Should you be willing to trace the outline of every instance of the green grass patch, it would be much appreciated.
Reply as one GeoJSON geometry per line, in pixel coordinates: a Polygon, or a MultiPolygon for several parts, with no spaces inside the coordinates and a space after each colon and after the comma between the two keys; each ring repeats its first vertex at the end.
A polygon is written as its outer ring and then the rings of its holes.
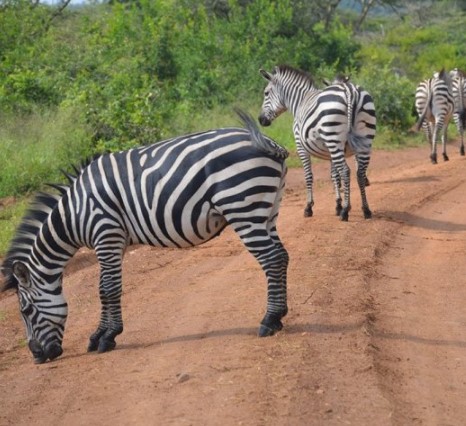
{"type": "Polygon", "coordinates": [[[14,235],[17,227],[19,224],[27,209],[29,202],[27,198],[23,198],[5,207],[0,207],[0,256],[4,256],[8,249],[10,242],[14,235]]]}
{"type": "Polygon", "coordinates": [[[78,113],[71,108],[41,113],[36,113],[26,116],[1,116],[2,124],[0,131],[0,143],[4,160],[0,169],[0,198],[11,196],[22,196],[39,189],[47,182],[54,182],[63,180],[60,168],[69,169],[71,164],[79,163],[83,157],[89,156],[91,147],[85,126],[79,124],[80,119],[78,113]]]}

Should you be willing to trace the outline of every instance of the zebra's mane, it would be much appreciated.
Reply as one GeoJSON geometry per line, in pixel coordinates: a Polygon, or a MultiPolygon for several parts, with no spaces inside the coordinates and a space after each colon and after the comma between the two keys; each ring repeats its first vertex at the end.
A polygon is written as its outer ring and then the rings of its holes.
{"type": "Polygon", "coordinates": [[[307,72],[290,66],[285,64],[283,64],[276,67],[275,72],[277,74],[285,75],[287,74],[291,74],[297,76],[302,80],[307,81],[312,87],[314,84],[314,79],[311,74],[307,72]]]}
{"type": "Polygon", "coordinates": [[[8,251],[1,267],[1,270],[5,278],[3,285],[0,289],[0,292],[17,287],[18,283],[12,272],[13,263],[18,260],[26,260],[29,256],[36,237],[40,229],[60,200],[68,190],[71,185],[79,176],[87,165],[97,157],[86,159],[79,168],[72,166],[75,174],[71,174],[63,170],[62,172],[68,180],[68,183],[62,184],[47,184],[47,186],[57,189],[58,193],[38,192],[30,204],[26,213],[23,217],[10,244],[8,251]]]}

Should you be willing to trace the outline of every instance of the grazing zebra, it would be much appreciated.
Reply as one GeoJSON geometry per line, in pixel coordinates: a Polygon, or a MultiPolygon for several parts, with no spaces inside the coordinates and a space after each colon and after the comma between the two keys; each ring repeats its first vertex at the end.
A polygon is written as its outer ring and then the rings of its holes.
{"type": "Polygon", "coordinates": [[[260,69],[261,74],[268,82],[264,92],[264,98],[259,120],[263,126],[267,126],[284,111],[289,110],[294,116],[293,129],[298,155],[302,162],[304,170],[307,190],[307,202],[304,212],[305,217],[313,216],[313,177],[311,165],[311,156],[331,161],[331,175],[334,185],[336,197],[336,213],[342,220],[347,221],[350,208],[350,171],[345,158],[354,155],[357,163],[357,178],[362,200],[362,210],[366,219],[372,215],[367,202],[365,188],[368,183],[366,173],[370,158],[372,144],[376,129],[376,120],[373,100],[369,93],[344,78],[339,79],[323,90],[316,89],[312,78],[308,74],[285,65],[276,66],[273,74],[260,69]],[[341,180],[344,186],[344,198],[343,205],[340,193],[341,180]]]}
{"type": "Polygon", "coordinates": [[[466,77],[465,73],[457,68],[454,68],[450,73],[451,82],[452,86],[452,94],[454,101],[454,107],[453,118],[460,136],[460,155],[465,156],[464,141],[464,130],[466,126],[466,77]]]}
{"type": "Polygon", "coordinates": [[[448,125],[452,115],[454,104],[452,95],[450,89],[450,79],[448,74],[443,68],[439,73],[435,73],[433,77],[420,82],[416,90],[415,97],[415,105],[419,118],[415,126],[418,132],[422,126],[428,141],[431,145],[431,152],[430,159],[433,164],[437,164],[437,136],[441,131],[442,151],[444,162],[449,160],[446,151],[446,142],[448,125]]]}
{"type": "Polygon", "coordinates": [[[124,330],[120,302],[122,291],[122,259],[126,246],[137,243],[178,248],[199,245],[217,236],[228,224],[232,226],[248,250],[258,261],[265,273],[268,283],[267,310],[259,329],[259,336],[267,336],[282,328],[281,320],[287,313],[286,282],[288,255],[277,234],[276,223],[284,186],[287,152],[261,133],[251,116],[238,112],[245,128],[224,128],[175,138],[148,146],[100,156],[78,170],[76,176],[68,175],[69,185],[54,185],[60,194],[39,194],[23,220],[12,242],[2,268],[6,279],[5,288],[17,288],[21,313],[26,327],[29,347],[37,364],[62,355],[62,342],[68,310],[62,291],[62,279],[65,265],[80,247],[86,246],[95,250],[100,266],[100,297],[102,306],[100,322],[97,329],[90,337],[88,351],[107,352],[115,347],[115,337],[124,330]]]}

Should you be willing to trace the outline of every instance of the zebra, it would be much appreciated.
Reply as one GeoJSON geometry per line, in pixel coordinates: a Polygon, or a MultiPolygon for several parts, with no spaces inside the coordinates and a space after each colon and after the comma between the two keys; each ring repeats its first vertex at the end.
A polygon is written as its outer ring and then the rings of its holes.
{"type": "Polygon", "coordinates": [[[463,156],[465,155],[464,143],[464,130],[466,126],[466,74],[462,71],[457,68],[450,71],[450,75],[452,86],[452,94],[454,101],[454,107],[453,118],[460,136],[460,155],[463,156]]]}
{"type": "Polygon", "coordinates": [[[417,87],[415,94],[415,106],[419,117],[414,129],[419,131],[422,127],[426,136],[427,140],[431,145],[431,153],[430,157],[432,164],[437,164],[437,136],[441,131],[442,151],[444,162],[449,160],[446,150],[447,129],[454,109],[454,103],[450,87],[450,79],[448,74],[443,68],[440,72],[436,72],[433,77],[423,80],[417,87]]]}
{"type": "Polygon", "coordinates": [[[108,352],[116,347],[115,337],[123,332],[121,305],[122,285],[122,260],[126,246],[134,244],[146,244],[158,247],[184,248],[199,245],[219,235],[230,224],[247,249],[257,260],[264,272],[268,283],[266,312],[258,331],[259,337],[270,336],[283,327],[281,320],[287,313],[287,271],[289,256],[277,233],[276,224],[285,183],[287,151],[261,133],[251,115],[238,111],[244,128],[223,128],[173,138],[147,146],[101,155],[67,175],[69,183],[53,185],[54,191],[38,194],[17,230],[2,266],[5,282],[3,290],[16,288],[29,346],[36,364],[60,357],[68,309],[62,290],[64,267],[80,247],[86,246],[95,250],[100,267],[99,293],[101,302],[100,324],[89,340],[88,351],[108,352]]]}
{"type": "Polygon", "coordinates": [[[313,79],[309,74],[286,65],[275,66],[273,74],[261,69],[260,73],[268,82],[264,92],[264,97],[259,119],[260,125],[267,126],[284,111],[289,110],[294,115],[293,129],[298,155],[303,165],[307,192],[307,201],[304,212],[305,217],[313,216],[313,177],[311,165],[311,156],[331,161],[331,175],[334,185],[336,197],[336,213],[342,221],[347,221],[351,207],[350,200],[350,171],[345,158],[354,155],[357,163],[357,179],[361,195],[364,218],[369,219],[372,215],[367,200],[365,187],[369,184],[366,173],[370,159],[372,143],[375,135],[376,127],[375,107],[372,98],[368,92],[350,82],[345,78],[340,78],[323,90],[316,89],[313,79]],[[341,180],[344,185],[344,198],[343,205],[340,192],[341,180]]]}

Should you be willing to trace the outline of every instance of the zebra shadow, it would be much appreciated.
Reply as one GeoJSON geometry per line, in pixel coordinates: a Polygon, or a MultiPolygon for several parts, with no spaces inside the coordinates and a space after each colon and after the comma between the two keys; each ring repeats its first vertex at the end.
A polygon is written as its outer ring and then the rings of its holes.
{"type": "Polygon", "coordinates": [[[395,222],[409,226],[421,228],[438,231],[461,232],[466,230],[466,223],[457,223],[422,217],[408,212],[392,211],[379,211],[374,214],[374,218],[395,222]]]}
{"type": "MultiPolygon", "coordinates": [[[[157,346],[175,343],[195,341],[207,339],[213,339],[231,336],[250,336],[264,342],[270,338],[264,339],[258,337],[258,327],[239,327],[219,330],[212,330],[208,332],[198,333],[171,337],[159,340],[149,343],[118,343],[116,350],[131,349],[136,349],[146,347],[157,346]]],[[[332,324],[285,324],[282,330],[271,337],[272,339],[277,336],[282,336],[307,333],[314,334],[338,334],[353,331],[360,329],[364,322],[362,321],[357,323],[336,325],[332,324]]]]}
{"type": "Polygon", "coordinates": [[[402,183],[418,183],[433,182],[440,181],[439,177],[435,175],[426,175],[424,176],[417,176],[402,178],[394,179],[380,180],[376,180],[372,181],[371,179],[371,184],[402,183]]]}

